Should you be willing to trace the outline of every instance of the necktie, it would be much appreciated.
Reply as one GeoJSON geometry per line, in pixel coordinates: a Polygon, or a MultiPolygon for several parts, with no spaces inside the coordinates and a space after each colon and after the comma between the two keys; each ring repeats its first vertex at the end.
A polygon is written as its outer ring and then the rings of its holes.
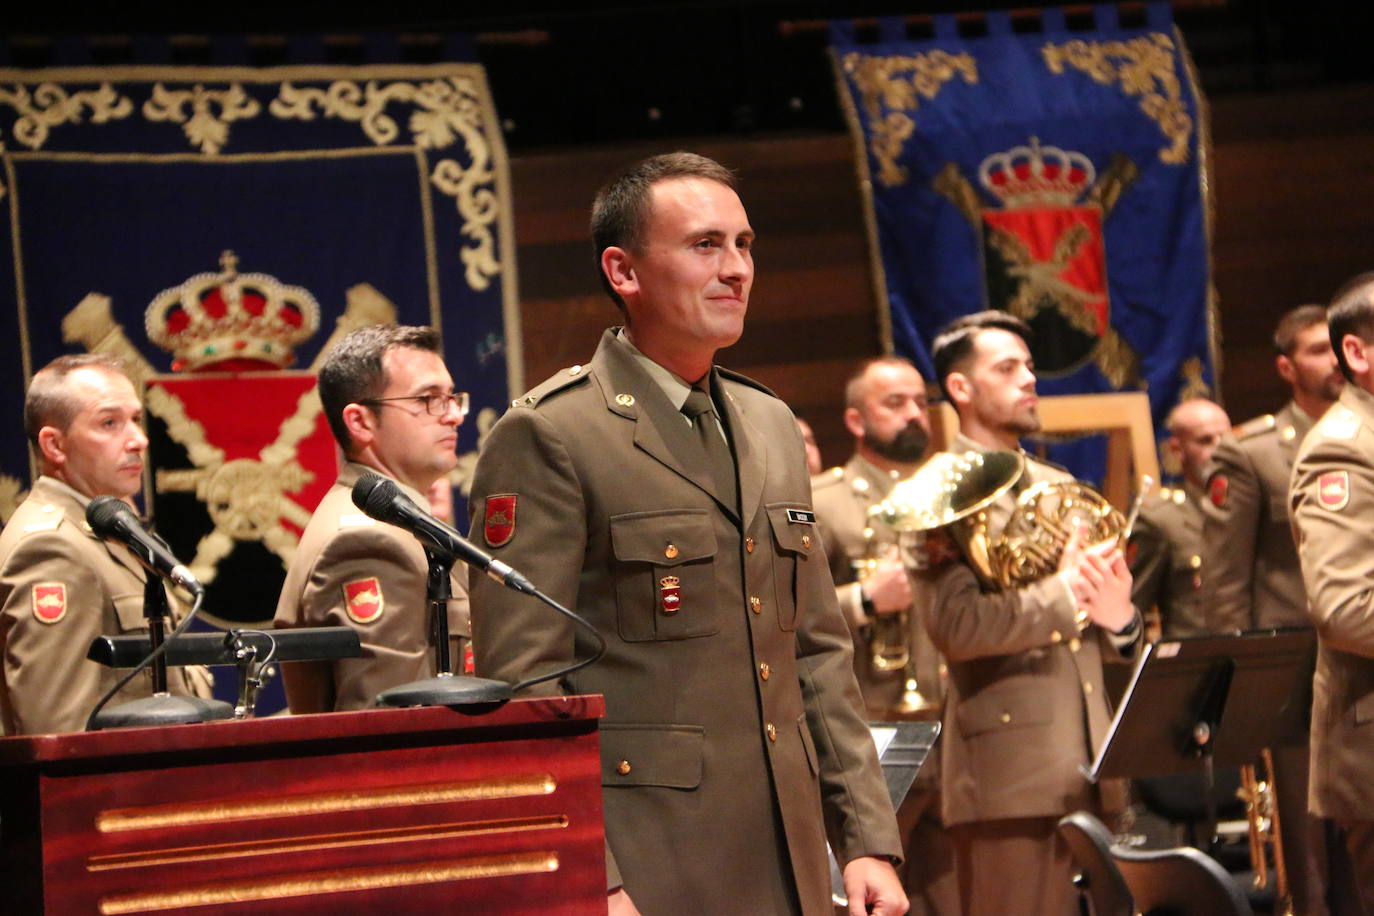
{"type": "Polygon", "coordinates": [[[707,455],[715,484],[717,494],[725,504],[737,510],[737,486],[735,464],[728,445],[723,437],[715,415],[713,404],[708,392],[694,387],[680,410],[692,420],[698,437],[707,455]]]}

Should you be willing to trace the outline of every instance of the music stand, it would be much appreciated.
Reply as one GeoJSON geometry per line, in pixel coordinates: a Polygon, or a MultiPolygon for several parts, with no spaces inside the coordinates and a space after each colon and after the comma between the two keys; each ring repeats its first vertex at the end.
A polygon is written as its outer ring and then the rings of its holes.
{"type": "MultiPolygon", "coordinates": [[[[878,751],[879,760],[894,811],[900,809],[935,743],[941,728],[940,721],[894,721],[868,723],[878,751]]],[[[843,882],[842,869],[831,850],[830,855],[832,886],[832,901],[839,907],[847,906],[843,882]]]]}
{"type": "Polygon", "coordinates": [[[1264,748],[1306,742],[1306,710],[1302,708],[1315,658],[1315,634],[1309,627],[1219,636],[1206,636],[1169,640],[1145,646],[1099,753],[1085,775],[1094,783],[1104,778],[1137,778],[1203,770],[1208,822],[1215,822],[1213,775],[1215,766],[1235,767],[1255,763],[1264,748]],[[1227,703],[1234,691],[1244,702],[1227,703]]]}

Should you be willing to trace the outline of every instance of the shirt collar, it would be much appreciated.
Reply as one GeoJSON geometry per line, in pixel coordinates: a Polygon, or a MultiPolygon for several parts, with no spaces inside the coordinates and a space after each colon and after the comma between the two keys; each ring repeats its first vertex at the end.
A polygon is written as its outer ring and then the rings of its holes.
{"type": "Polygon", "coordinates": [[[631,341],[626,328],[622,327],[616,331],[617,337],[629,350],[632,357],[662,391],[675,408],[680,411],[693,389],[692,385],[642,353],[631,341]]]}

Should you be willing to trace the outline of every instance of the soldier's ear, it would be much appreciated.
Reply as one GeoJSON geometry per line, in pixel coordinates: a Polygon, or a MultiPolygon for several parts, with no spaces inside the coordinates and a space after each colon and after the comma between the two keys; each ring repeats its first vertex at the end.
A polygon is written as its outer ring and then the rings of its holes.
{"type": "Polygon", "coordinates": [[[946,376],[945,385],[949,400],[957,407],[967,406],[972,401],[972,383],[968,376],[958,371],[952,371],[946,376]]]}
{"type": "Polygon", "coordinates": [[[1283,381],[1291,386],[1296,380],[1296,368],[1293,362],[1288,356],[1280,354],[1276,358],[1275,364],[1277,373],[1283,381]]]}
{"type": "Polygon", "coordinates": [[[844,422],[846,427],[855,438],[861,438],[864,434],[864,426],[863,417],[860,411],[854,407],[847,407],[844,413],[844,422]]]}
{"type": "Polygon", "coordinates": [[[630,254],[625,249],[615,246],[610,246],[603,251],[601,257],[601,268],[610,286],[621,297],[638,292],[638,282],[630,254]]]}
{"type": "Polygon", "coordinates": [[[65,436],[63,432],[52,426],[43,426],[38,433],[38,447],[43,459],[54,466],[59,467],[64,466],[66,459],[65,436]]]}
{"type": "Polygon", "coordinates": [[[377,422],[376,413],[366,406],[356,403],[349,403],[343,409],[341,415],[350,438],[354,446],[366,446],[371,444],[375,437],[377,422]]]}
{"type": "Polygon", "coordinates": [[[1358,375],[1364,375],[1371,370],[1371,357],[1370,348],[1365,340],[1355,334],[1344,334],[1340,342],[1345,362],[1352,372],[1358,375]]]}

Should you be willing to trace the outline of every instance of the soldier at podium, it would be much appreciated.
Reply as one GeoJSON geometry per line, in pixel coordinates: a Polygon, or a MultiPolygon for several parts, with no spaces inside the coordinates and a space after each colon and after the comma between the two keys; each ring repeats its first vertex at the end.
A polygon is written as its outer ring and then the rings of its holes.
{"type": "MultiPolygon", "coordinates": [[[[828,837],[842,866],[852,912],[896,916],[907,909],[892,863],[900,860],[900,841],[852,671],[851,646],[817,531],[802,443],[788,407],[759,384],[713,364],[716,351],[740,338],[754,272],[753,233],[730,171],[703,156],[679,152],[643,161],[601,188],[593,207],[592,224],[600,276],[629,323],[605,333],[589,365],[566,368],[519,399],[491,431],[477,466],[472,494],[473,538],[588,619],[608,643],[602,660],[535,691],[605,694],[601,740],[610,914],[832,914],[825,844],[828,837]]],[[[471,581],[478,674],[510,681],[553,672],[593,653],[585,633],[532,600],[477,576],[471,581]]]]}
{"type": "MultiPolygon", "coordinates": [[[[99,354],[61,356],[34,374],[25,397],[25,429],[41,475],[0,535],[0,654],[3,658],[3,679],[0,683],[0,719],[4,735],[80,731],[97,701],[124,673],[86,660],[86,650],[97,636],[146,633],[143,602],[146,572],[125,547],[98,539],[85,523],[86,506],[93,497],[108,496],[129,500],[141,490],[147,441],[141,426],[142,408],[137,393],[117,361],[99,354]]],[[[169,692],[210,698],[211,678],[204,668],[168,668],[169,692]]],[[[116,704],[151,696],[152,672],[148,669],[111,700],[116,704]]]]}
{"type": "MultiPolygon", "coordinates": [[[[860,365],[846,384],[844,422],[854,439],[854,451],[848,462],[813,478],[815,508],[839,602],[855,641],[854,667],[870,720],[937,719],[942,692],[942,664],[922,620],[923,602],[916,601],[912,579],[892,528],[868,517],[869,510],[887,498],[896,482],[913,474],[923,460],[929,440],[926,385],[914,366],[905,358],[890,356],[871,359],[860,365]]],[[[940,818],[938,766],[932,756],[923,767],[899,815],[905,854],[902,876],[913,914],[955,913],[959,908],[952,849],[940,818]]]]}
{"type": "MultiPolygon", "coordinates": [[[[290,709],[296,714],[371,708],[377,694],[391,687],[434,676],[436,662],[428,639],[427,560],[421,543],[409,532],[366,516],[352,501],[352,487],[369,469],[390,478],[418,505],[428,506],[427,490],[456,465],[457,431],[467,411],[467,395],[457,391],[442,358],[439,335],[429,327],[377,325],[357,329],[343,338],[327,356],[318,377],[322,408],[346,460],[333,487],[326,494],[305,529],[283,585],[274,621],[276,627],[349,626],[358,632],[363,651],[362,658],[283,664],[283,677],[290,709]]],[[[453,659],[461,659],[469,631],[465,568],[459,562],[452,573],[453,598],[448,606],[453,659]]]]}

